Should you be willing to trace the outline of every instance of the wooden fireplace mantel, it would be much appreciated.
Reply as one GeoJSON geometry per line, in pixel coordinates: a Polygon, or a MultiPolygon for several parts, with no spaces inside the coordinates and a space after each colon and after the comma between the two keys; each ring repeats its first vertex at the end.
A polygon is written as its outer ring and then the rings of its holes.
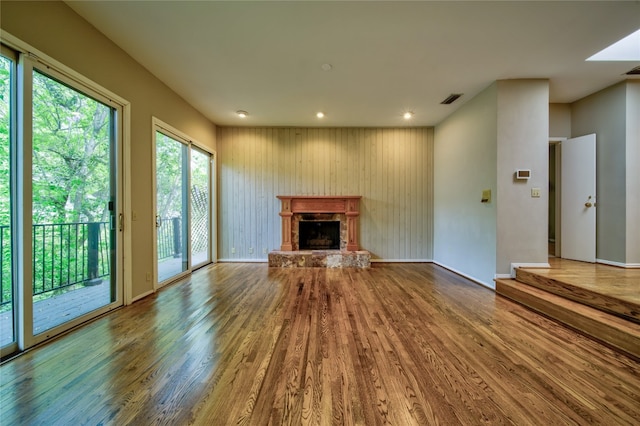
{"type": "Polygon", "coordinates": [[[281,200],[281,212],[279,213],[282,218],[282,240],[281,251],[289,251],[293,250],[292,239],[291,218],[294,214],[301,213],[344,213],[347,219],[347,244],[346,249],[349,251],[355,251],[359,250],[359,246],[357,238],[357,231],[359,211],[359,201],[362,196],[301,196],[279,195],[276,197],[281,200]]]}

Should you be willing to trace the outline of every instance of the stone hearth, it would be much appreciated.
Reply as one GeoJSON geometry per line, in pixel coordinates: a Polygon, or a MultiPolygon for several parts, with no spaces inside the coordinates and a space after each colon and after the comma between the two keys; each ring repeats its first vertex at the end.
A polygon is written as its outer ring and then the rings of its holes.
{"type": "Polygon", "coordinates": [[[292,268],[303,267],[343,268],[347,267],[362,268],[368,268],[372,265],[370,261],[371,257],[369,251],[353,251],[349,252],[337,250],[299,250],[295,251],[273,251],[269,253],[269,267],[276,267],[292,268]]]}
{"type": "Polygon", "coordinates": [[[370,267],[370,252],[359,249],[358,238],[359,196],[276,196],[281,200],[282,236],[281,250],[269,253],[269,267],[326,267],[330,268],[351,267],[366,268],[370,267]],[[340,221],[340,250],[299,250],[299,223],[313,221],[340,221]]]}

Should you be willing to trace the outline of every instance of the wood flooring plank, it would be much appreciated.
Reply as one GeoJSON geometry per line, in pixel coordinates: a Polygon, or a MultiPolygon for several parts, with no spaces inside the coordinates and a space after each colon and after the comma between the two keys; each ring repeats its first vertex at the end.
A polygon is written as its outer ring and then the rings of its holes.
{"type": "Polygon", "coordinates": [[[262,264],[218,264],[199,270],[190,277],[128,307],[123,308],[0,366],[0,424],[207,425],[273,425],[492,424],[640,424],[640,368],[638,362],[432,264],[376,264],[370,269],[270,268],[262,264]]]}

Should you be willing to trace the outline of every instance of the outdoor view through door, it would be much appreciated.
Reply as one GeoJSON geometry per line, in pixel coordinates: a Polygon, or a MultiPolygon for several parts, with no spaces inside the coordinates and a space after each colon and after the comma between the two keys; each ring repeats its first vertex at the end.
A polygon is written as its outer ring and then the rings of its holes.
{"type": "Polygon", "coordinates": [[[111,276],[114,247],[115,200],[113,170],[113,109],[39,72],[33,73],[32,223],[33,227],[33,333],[37,334],[110,303],[115,300],[115,283],[111,276]],[[68,300],[62,302],[61,295],[81,296],[81,303],[73,303],[68,300]],[[89,296],[72,291],[78,288],[93,293],[89,296]],[[50,309],[42,309],[45,303],[50,309]]]}
{"type": "Polygon", "coordinates": [[[5,57],[3,52],[3,56],[0,56],[0,347],[3,347],[15,341],[14,319],[14,297],[12,260],[13,256],[12,238],[13,230],[11,207],[12,203],[11,184],[12,163],[10,155],[13,136],[14,107],[12,109],[12,84],[15,79],[16,62],[14,58],[5,57]]]}
{"type": "Polygon", "coordinates": [[[116,247],[117,239],[118,183],[117,174],[118,144],[117,107],[109,105],[110,101],[86,87],[81,90],[64,75],[27,58],[20,69],[16,67],[17,54],[11,56],[3,46],[0,64],[0,223],[0,345],[4,353],[27,348],[123,302],[118,280],[116,247]],[[18,86],[14,83],[19,70],[27,83],[18,86]],[[20,121],[15,118],[24,113],[20,121]]]}
{"type": "Polygon", "coordinates": [[[187,199],[188,191],[188,145],[157,131],[155,136],[156,144],[156,218],[157,240],[157,272],[158,282],[163,282],[188,270],[189,266],[189,254],[187,248],[188,203],[187,199]]]}
{"type": "Polygon", "coordinates": [[[211,170],[211,155],[208,153],[196,148],[192,148],[191,153],[191,256],[193,266],[198,266],[209,262],[211,259],[210,239],[211,240],[210,232],[211,214],[210,216],[211,170]]]}
{"type": "Polygon", "coordinates": [[[202,265],[211,262],[211,154],[194,146],[185,138],[175,135],[171,132],[159,126],[155,133],[156,179],[156,258],[158,283],[167,282],[189,271],[195,266],[202,265]]]}

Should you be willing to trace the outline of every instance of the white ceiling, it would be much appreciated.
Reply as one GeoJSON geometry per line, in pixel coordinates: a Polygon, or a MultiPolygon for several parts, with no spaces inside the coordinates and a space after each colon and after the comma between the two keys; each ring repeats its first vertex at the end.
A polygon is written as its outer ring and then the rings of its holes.
{"type": "Polygon", "coordinates": [[[563,103],[572,102],[626,78],[624,74],[640,62],[584,62],[587,57],[640,28],[640,1],[497,2],[369,1],[227,1],[67,1],[68,5],[216,124],[262,126],[433,126],[497,79],[541,78],[550,80],[550,102],[563,103]],[[451,93],[465,93],[452,106],[439,103],[451,93]],[[249,117],[241,121],[234,112],[240,109],[249,111],[249,117]],[[406,109],[416,113],[410,122],[401,118],[406,109]],[[322,121],[315,117],[317,110],[327,115],[322,121]],[[321,68],[326,62],[333,66],[329,72],[321,68]]]}

